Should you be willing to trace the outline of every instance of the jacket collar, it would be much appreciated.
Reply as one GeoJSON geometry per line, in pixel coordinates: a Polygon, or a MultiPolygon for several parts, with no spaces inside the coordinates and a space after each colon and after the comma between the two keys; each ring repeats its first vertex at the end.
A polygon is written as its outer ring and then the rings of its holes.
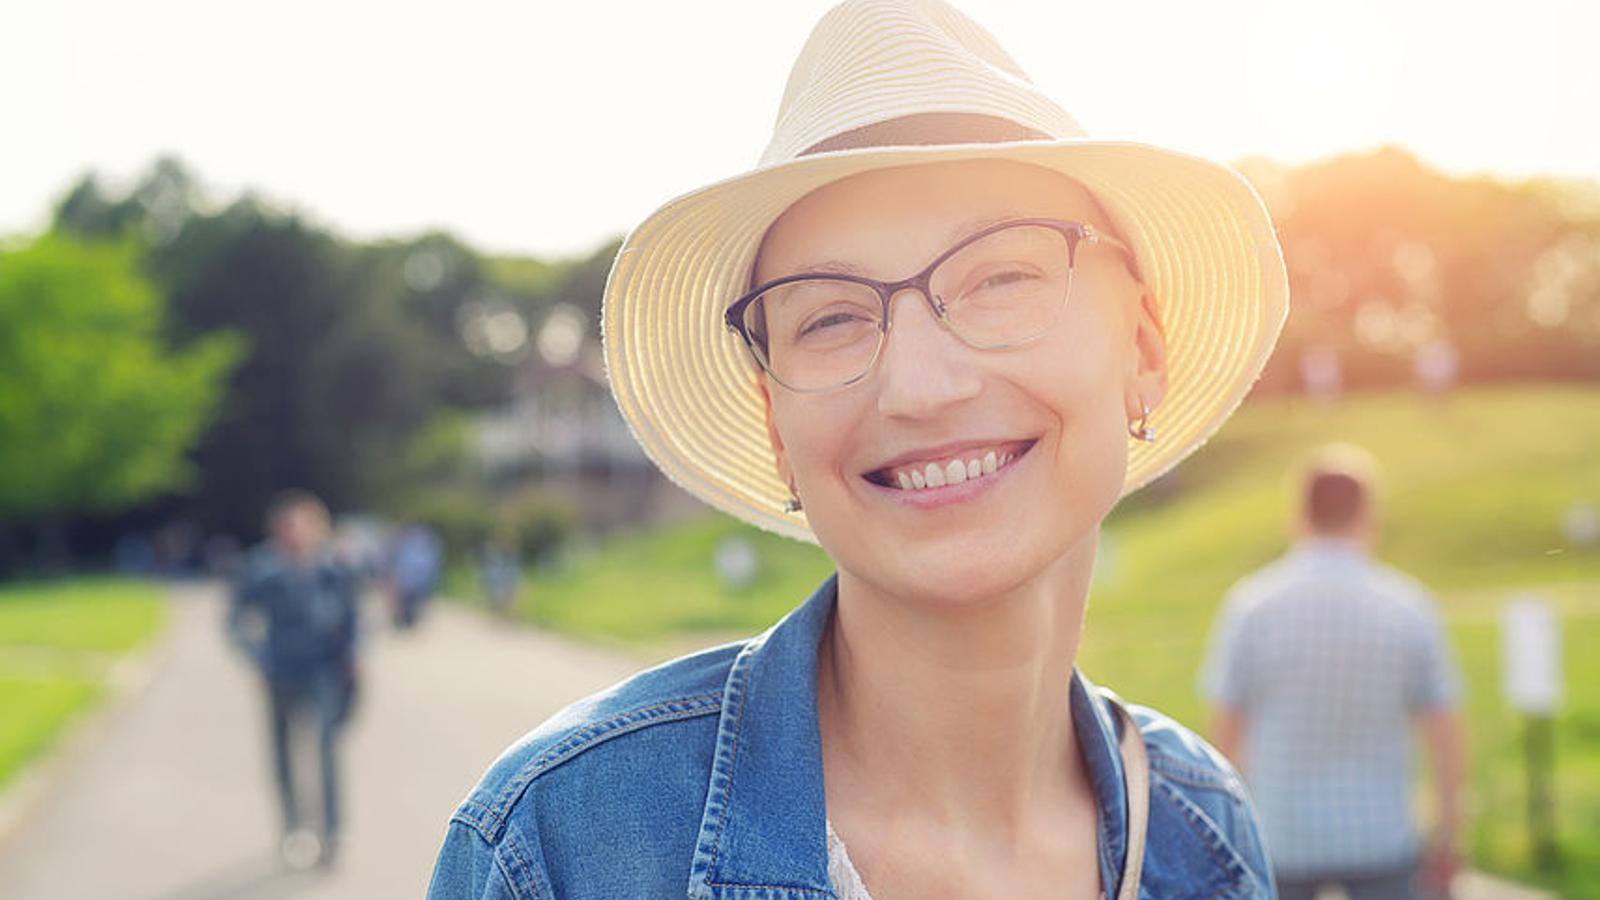
{"type": "MultiPolygon", "coordinates": [[[[836,577],[829,577],[807,601],[766,632],[750,640],[734,661],[726,681],[706,801],[687,891],[694,900],[799,900],[833,896],[827,872],[823,770],[815,691],[817,650],[836,601],[836,577]]],[[[1074,725],[1096,797],[1102,883],[1114,897],[1125,853],[1126,807],[1116,725],[1094,687],[1076,670],[1069,693],[1074,725]]]]}
{"type": "Polygon", "coordinates": [[[1292,546],[1292,555],[1297,559],[1314,564],[1344,564],[1365,562],[1369,557],[1368,551],[1358,543],[1345,539],[1312,535],[1302,538],[1292,546]]]}

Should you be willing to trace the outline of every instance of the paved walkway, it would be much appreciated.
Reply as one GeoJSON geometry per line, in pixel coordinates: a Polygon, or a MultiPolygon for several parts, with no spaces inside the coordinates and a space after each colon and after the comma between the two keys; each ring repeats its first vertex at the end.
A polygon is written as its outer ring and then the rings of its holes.
{"type": "MultiPolygon", "coordinates": [[[[9,900],[355,900],[421,897],[450,811],[502,748],[562,705],[641,668],[639,661],[526,629],[505,626],[463,610],[436,604],[417,633],[399,634],[375,627],[367,650],[362,704],[344,747],[347,836],[336,871],[289,875],[276,860],[277,814],[270,789],[264,710],[254,677],[222,642],[222,594],[213,587],[187,586],[174,589],[172,626],[152,661],[147,684],[96,719],[44,786],[21,801],[9,796],[12,829],[0,819],[0,895],[9,900]]],[[[1541,897],[1468,874],[1457,887],[1458,900],[1520,900],[1541,897]]]]}
{"type": "Polygon", "coordinates": [[[520,734],[566,703],[640,668],[639,661],[493,621],[444,605],[435,605],[415,634],[372,628],[362,700],[344,747],[346,839],[337,868],[329,874],[287,875],[275,858],[278,816],[270,786],[264,705],[255,679],[222,641],[223,596],[214,587],[186,586],[174,590],[171,629],[154,657],[148,683],[94,723],[53,781],[25,801],[21,823],[0,837],[0,895],[7,900],[222,900],[410,898],[422,896],[450,812],[494,757],[520,734]]]}

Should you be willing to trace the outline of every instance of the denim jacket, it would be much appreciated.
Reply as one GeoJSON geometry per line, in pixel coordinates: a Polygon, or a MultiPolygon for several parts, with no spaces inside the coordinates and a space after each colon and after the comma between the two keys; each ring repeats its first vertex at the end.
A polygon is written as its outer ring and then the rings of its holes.
{"type": "Polygon", "coordinates": [[[347,666],[354,651],[357,635],[361,584],[356,572],[325,553],[303,569],[289,564],[269,541],[252,550],[234,584],[227,626],[229,636],[269,680],[280,681],[308,678],[322,670],[338,670],[347,666]]]}
{"type": "MultiPolygon", "coordinates": [[[[836,599],[836,582],[831,577],[809,600],[757,637],[671,661],[567,707],[504,752],[452,816],[430,887],[429,900],[608,900],[687,897],[691,900],[832,900],[835,895],[827,874],[823,772],[815,693],[816,650],[836,599]]],[[[1148,750],[1150,801],[1140,898],[1269,898],[1275,896],[1256,823],[1240,780],[1220,755],[1172,719],[1132,705],[1148,750]]],[[[1076,672],[1070,687],[1071,713],[1097,801],[1101,884],[1115,897],[1126,847],[1126,805],[1117,728],[1104,691],[1076,672]]]]}

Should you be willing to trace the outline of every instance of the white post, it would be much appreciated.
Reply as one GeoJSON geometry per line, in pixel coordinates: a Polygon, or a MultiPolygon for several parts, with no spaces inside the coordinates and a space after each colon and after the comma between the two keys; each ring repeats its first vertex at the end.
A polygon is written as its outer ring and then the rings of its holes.
{"type": "Polygon", "coordinates": [[[1525,715],[1524,749],[1527,769],[1529,830],[1535,858],[1543,865],[1554,860],[1557,851],[1552,790],[1554,742],[1553,717],[1562,699],[1560,626],[1550,602],[1534,593],[1514,596],[1502,613],[1502,652],[1504,693],[1511,705],[1525,715]]]}

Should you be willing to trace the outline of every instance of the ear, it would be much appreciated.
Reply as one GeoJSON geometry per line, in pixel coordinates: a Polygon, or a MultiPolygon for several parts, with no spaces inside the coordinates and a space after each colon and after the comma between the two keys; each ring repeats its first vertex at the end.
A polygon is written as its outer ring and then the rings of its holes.
{"type": "Polygon", "coordinates": [[[1167,372],[1166,339],[1155,298],[1149,287],[1142,286],[1133,329],[1125,382],[1125,408],[1129,421],[1135,421],[1142,415],[1141,402],[1152,411],[1159,407],[1167,392],[1167,372]]]}
{"type": "Polygon", "coordinates": [[[782,439],[775,426],[772,403],[769,388],[764,377],[758,376],[756,380],[756,387],[762,399],[767,433],[777,466],[777,474],[786,484],[793,485],[793,476],[782,439]]]}

